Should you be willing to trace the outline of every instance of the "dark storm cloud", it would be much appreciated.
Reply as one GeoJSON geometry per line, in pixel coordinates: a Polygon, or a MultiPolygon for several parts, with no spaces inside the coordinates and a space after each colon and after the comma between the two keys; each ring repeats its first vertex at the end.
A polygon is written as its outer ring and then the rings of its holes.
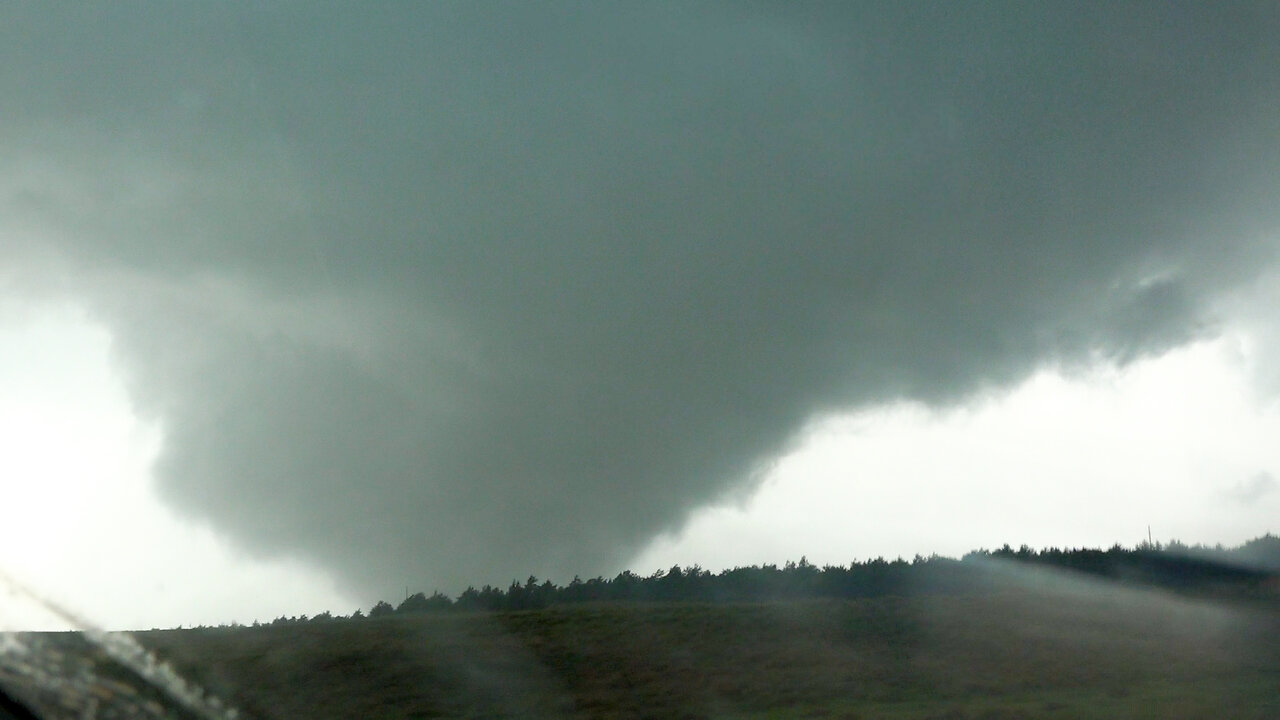
{"type": "Polygon", "coordinates": [[[358,8],[304,3],[246,8],[225,3],[8,9],[0,49],[0,196],[9,292],[77,295],[110,327],[136,403],[164,423],[159,489],[178,508],[213,522],[255,551],[303,553],[380,592],[420,582],[447,588],[523,575],[604,571],[692,509],[748,482],[814,414],[903,397],[941,403],[1015,381],[1041,365],[1129,360],[1214,330],[1213,302],[1252,279],[1274,256],[1280,159],[1280,25],[1274,5],[652,5],[427,4],[358,8]]]}

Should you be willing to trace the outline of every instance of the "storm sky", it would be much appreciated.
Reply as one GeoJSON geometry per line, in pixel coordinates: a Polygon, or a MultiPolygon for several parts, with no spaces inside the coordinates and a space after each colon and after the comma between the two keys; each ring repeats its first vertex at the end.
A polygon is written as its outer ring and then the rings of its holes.
{"type": "MultiPolygon", "coordinates": [[[[1050,371],[1072,376],[1125,367],[1234,332],[1247,334],[1256,368],[1277,367],[1275,293],[1280,213],[1280,9],[1274,4],[1060,3],[376,4],[116,4],[7,7],[0,33],[0,294],[15,302],[74,306],[109,335],[109,353],[133,411],[159,429],[150,481],[162,502],[259,558],[296,558],[329,570],[346,589],[422,584],[456,592],[467,584],[614,571],[659,535],[677,533],[699,508],[748,495],[819,419],[891,406],[951,413],[1050,371]]],[[[1271,496],[1276,468],[1224,479],[1242,498],[1271,496]]],[[[1280,376],[1258,372],[1251,393],[1273,398],[1280,376]]]]}

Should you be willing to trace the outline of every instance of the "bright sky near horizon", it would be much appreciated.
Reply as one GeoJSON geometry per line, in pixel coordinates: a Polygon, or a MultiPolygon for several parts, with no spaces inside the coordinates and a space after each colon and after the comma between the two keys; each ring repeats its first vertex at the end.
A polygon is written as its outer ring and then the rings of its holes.
{"type": "Polygon", "coordinates": [[[1280,5],[1129,3],[600,3],[548,2],[0,5],[0,262],[0,568],[74,610],[114,627],[207,623],[360,608],[411,589],[450,591],[532,575],[557,579],[695,563],[709,568],[803,557],[821,563],[1009,544],[1105,545],[1157,538],[1230,544],[1276,529],[1280,334],[1280,5]]]}
{"type": "MultiPolygon", "coordinates": [[[[74,307],[11,309],[0,312],[0,435],[5,439],[5,452],[0,455],[0,475],[7,487],[0,530],[0,573],[93,625],[117,630],[240,622],[328,610],[349,613],[358,603],[340,593],[325,573],[297,561],[253,559],[232,548],[207,525],[179,516],[155,497],[151,472],[162,429],[135,413],[109,355],[110,335],[74,307]]],[[[63,628],[66,623],[0,582],[0,629],[63,628]]]]}

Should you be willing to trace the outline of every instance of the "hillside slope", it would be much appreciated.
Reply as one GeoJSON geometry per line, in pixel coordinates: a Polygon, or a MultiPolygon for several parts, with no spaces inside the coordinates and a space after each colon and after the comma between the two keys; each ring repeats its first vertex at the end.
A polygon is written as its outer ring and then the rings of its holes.
{"type": "Polygon", "coordinates": [[[731,605],[638,604],[563,606],[528,612],[441,614],[275,627],[158,631],[138,634],[139,639],[256,718],[564,717],[573,718],[1241,718],[1261,720],[1280,717],[1280,611],[1270,605],[1234,606],[1103,584],[1042,581],[995,595],[731,605]]]}

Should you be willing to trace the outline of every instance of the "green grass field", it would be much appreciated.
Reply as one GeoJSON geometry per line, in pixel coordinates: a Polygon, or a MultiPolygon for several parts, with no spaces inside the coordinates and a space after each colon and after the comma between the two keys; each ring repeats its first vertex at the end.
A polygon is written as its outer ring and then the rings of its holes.
{"type": "Polygon", "coordinates": [[[879,718],[907,720],[1121,718],[1242,718],[1264,720],[1280,719],[1280,611],[1273,604],[1229,605],[1105,585],[1038,583],[990,596],[734,605],[607,605],[558,607],[518,613],[428,615],[321,624],[140,633],[139,639],[253,715],[268,718],[566,717],[571,718],[879,718]]]}

